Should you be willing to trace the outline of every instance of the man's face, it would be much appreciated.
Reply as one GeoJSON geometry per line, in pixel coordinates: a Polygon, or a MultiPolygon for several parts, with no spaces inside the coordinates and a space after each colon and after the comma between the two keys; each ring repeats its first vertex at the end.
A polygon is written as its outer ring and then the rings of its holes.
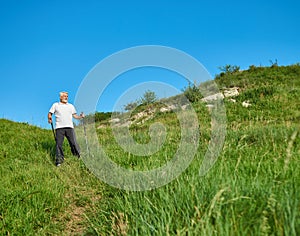
{"type": "Polygon", "coordinates": [[[60,101],[63,103],[67,103],[68,101],[68,94],[63,93],[60,97],[60,101]]]}

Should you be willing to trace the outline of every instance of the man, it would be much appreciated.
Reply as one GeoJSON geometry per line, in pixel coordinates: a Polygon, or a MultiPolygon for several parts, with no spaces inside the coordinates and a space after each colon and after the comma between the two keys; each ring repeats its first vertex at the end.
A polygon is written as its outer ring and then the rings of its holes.
{"type": "Polygon", "coordinates": [[[80,157],[80,150],[78,145],[76,139],[72,117],[78,119],[84,118],[83,112],[79,117],[76,113],[75,107],[72,104],[68,103],[68,92],[60,92],[60,101],[53,104],[49,111],[48,116],[48,123],[52,124],[52,114],[54,114],[56,119],[56,127],[55,131],[56,135],[56,158],[55,162],[56,166],[60,166],[64,160],[64,155],[62,145],[63,145],[64,137],[66,137],[70,145],[71,151],[74,156],[80,157]]]}

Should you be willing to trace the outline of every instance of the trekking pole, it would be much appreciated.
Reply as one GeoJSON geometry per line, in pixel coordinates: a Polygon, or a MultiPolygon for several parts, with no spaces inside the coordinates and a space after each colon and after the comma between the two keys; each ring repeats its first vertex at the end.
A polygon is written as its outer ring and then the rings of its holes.
{"type": "Polygon", "coordinates": [[[56,137],[55,132],[52,121],[51,124],[52,130],[54,137],[54,138],[56,142],[56,137]]]}
{"type": "MultiPolygon", "coordinates": [[[[85,122],[85,118],[83,116],[83,123],[84,133],[86,145],[88,156],[90,154],[89,150],[87,137],[86,130],[85,122]]],[[[84,112],[81,112],[81,116],[83,113],[84,112]]]]}

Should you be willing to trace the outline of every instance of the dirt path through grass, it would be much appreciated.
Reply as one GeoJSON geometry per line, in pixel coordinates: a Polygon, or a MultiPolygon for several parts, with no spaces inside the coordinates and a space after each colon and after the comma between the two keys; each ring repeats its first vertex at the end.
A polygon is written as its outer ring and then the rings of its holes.
{"type": "Polygon", "coordinates": [[[88,216],[93,214],[96,205],[101,199],[101,193],[97,190],[100,182],[90,173],[88,171],[83,164],[82,160],[75,160],[68,158],[63,165],[56,169],[56,173],[66,187],[66,192],[63,200],[66,204],[65,208],[65,212],[62,212],[60,216],[56,220],[58,224],[62,224],[64,228],[62,235],[83,235],[90,230],[97,231],[93,226],[88,216]]]}

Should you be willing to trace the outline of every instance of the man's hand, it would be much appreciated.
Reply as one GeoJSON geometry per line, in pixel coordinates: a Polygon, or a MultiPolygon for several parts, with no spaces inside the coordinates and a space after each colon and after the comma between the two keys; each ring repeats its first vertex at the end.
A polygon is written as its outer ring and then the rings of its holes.
{"type": "Polygon", "coordinates": [[[51,125],[52,121],[52,115],[49,111],[48,116],[48,123],[50,123],[51,125]]]}

